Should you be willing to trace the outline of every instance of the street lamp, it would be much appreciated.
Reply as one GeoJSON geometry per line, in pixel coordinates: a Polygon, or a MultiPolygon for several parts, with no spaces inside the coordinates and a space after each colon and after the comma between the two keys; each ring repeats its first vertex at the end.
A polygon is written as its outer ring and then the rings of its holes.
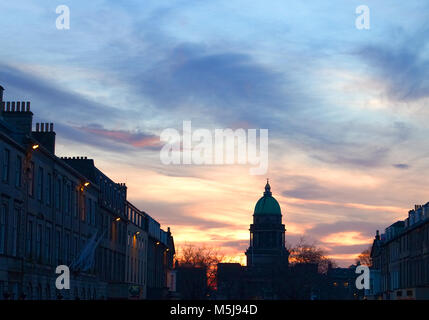
{"type": "Polygon", "coordinates": [[[83,193],[84,189],[84,188],[89,186],[90,184],[90,182],[85,182],[81,185],[80,189],[83,193]]]}

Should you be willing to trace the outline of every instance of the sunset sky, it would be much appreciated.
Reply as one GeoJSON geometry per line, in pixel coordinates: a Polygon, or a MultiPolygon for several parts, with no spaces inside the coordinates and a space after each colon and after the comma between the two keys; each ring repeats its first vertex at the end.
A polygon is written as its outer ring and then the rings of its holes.
{"type": "Polygon", "coordinates": [[[177,246],[187,242],[219,247],[227,255],[242,263],[249,240],[249,228],[255,203],[262,195],[266,177],[270,178],[273,195],[281,205],[288,243],[295,243],[302,234],[315,241],[342,267],[352,263],[357,254],[370,245],[377,229],[382,230],[399,219],[404,219],[413,205],[429,202],[429,152],[429,23],[427,17],[429,4],[426,0],[392,1],[267,1],[197,1],[151,0],[33,1],[1,1],[0,8],[0,83],[5,89],[5,100],[31,101],[36,121],[55,122],[58,156],[87,156],[95,159],[96,166],[117,182],[127,182],[129,200],[161,222],[163,228],[170,226],[177,246]],[[252,128],[269,130],[269,166],[267,174],[262,176],[250,175],[247,165],[200,166],[194,165],[167,166],[161,163],[159,134],[166,128],[181,129],[183,120],[191,120],[194,128],[252,128]],[[366,3],[370,9],[370,30],[359,30],[355,27],[356,7],[366,3]],[[70,30],[56,30],[56,9],[61,3],[70,7],[70,30]]]}

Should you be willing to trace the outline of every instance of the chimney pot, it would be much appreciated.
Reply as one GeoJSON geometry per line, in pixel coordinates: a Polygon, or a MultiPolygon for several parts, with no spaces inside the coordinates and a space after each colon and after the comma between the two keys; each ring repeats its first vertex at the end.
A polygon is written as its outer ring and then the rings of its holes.
{"type": "Polygon", "coordinates": [[[24,112],[25,110],[25,103],[23,100],[21,103],[21,112],[24,112]]]}
{"type": "Polygon", "coordinates": [[[12,104],[11,111],[14,112],[15,110],[15,102],[12,102],[12,104]]]}
{"type": "Polygon", "coordinates": [[[20,110],[20,104],[21,104],[18,100],[16,103],[16,111],[19,112],[20,110]]]}
{"type": "Polygon", "coordinates": [[[39,132],[39,128],[40,124],[38,123],[36,123],[36,132],[39,132]]]}
{"type": "Polygon", "coordinates": [[[27,102],[26,109],[27,112],[31,111],[30,110],[30,102],[27,102]]]}
{"type": "Polygon", "coordinates": [[[54,131],[54,127],[53,123],[50,123],[50,132],[53,132],[54,131]]]}
{"type": "Polygon", "coordinates": [[[43,132],[44,132],[44,128],[45,130],[44,126],[45,127],[44,124],[45,123],[40,123],[40,131],[43,132]]]}
{"type": "Polygon", "coordinates": [[[10,111],[10,102],[7,102],[7,111],[10,111]]]}

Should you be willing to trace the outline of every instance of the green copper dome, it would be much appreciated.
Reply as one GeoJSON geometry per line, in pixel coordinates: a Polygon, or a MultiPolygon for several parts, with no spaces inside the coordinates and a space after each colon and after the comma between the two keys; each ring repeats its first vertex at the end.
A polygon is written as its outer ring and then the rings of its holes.
{"type": "Polygon", "coordinates": [[[276,199],[272,196],[271,189],[269,184],[267,180],[267,182],[264,194],[262,198],[260,198],[256,204],[254,212],[255,215],[281,215],[281,211],[280,206],[276,199]]]}

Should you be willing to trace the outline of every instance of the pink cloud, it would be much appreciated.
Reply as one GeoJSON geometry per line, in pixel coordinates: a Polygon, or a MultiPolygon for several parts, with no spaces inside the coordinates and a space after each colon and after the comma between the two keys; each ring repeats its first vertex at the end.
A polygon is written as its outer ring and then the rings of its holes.
{"type": "Polygon", "coordinates": [[[160,147],[160,141],[158,136],[153,135],[139,132],[133,133],[128,131],[122,130],[111,130],[105,129],[101,127],[81,127],[80,129],[88,133],[94,134],[107,139],[120,143],[130,145],[136,148],[156,147],[160,147]]]}

